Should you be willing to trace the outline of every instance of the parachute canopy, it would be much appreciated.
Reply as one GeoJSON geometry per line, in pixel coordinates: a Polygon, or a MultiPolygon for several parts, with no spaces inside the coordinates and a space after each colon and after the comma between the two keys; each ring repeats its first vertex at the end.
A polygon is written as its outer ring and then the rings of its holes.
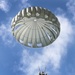
{"type": "Polygon", "coordinates": [[[17,40],[21,43],[26,46],[35,48],[47,46],[48,45],[55,41],[58,36],[60,32],[60,24],[58,20],[54,14],[50,11],[45,8],[39,7],[29,7],[24,9],[19,12],[18,13],[12,20],[12,24],[11,28],[12,26],[12,31],[13,35],[16,39],[17,40]]]}

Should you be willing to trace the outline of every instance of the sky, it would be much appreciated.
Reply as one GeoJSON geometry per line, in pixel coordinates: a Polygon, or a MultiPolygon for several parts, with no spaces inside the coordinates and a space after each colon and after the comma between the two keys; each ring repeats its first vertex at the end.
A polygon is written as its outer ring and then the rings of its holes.
{"type": "Polygon", "coordinates": [[[75,35],[75,0],[0,0],[0,75],[36,75],[34,74],[38,75],[39,71],[39,67],[41,71],[45,71],[48,75],[75,75],[75,37],[74,39],[75,35]],[[53,12],[57,17],[60,23],[60,27],[61,29],[59,37],[55,40],[52,44],[42,48],[29,48],[20,44],[21,43],[17,42],[15,38],[13,37],[11,29],[11,21],[14,16],[21,10],[24,8],[29,7],[31,6],[37,6],[46,8],[53,12]]]}

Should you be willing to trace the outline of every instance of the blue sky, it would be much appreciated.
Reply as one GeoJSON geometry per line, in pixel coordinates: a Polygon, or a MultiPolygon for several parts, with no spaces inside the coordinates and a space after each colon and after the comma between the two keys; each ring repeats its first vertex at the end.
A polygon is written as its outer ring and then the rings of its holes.
{"type": "Polygon", "coordinates": [[[39,66],[41,70],[44,70],[46,66],[46,71],[48,74],[49,75],[75,75],[75,38],[74,40],[75,34],[75,4],[75,0],[0,0],[0,75],[34,75],[34,74],[38,75],[39,70],[39,66]],[[56,40],[55,42],[54,42],[50,45],[46,47],[37,49],[29,48],[24,46],[17,42],[15,38],[12,36],[11,29],[11,21],[14,16],[21,10],[24,8],[28,7],[30,6],[40,6],[48,9],[52,11],[58,18],[60,22],[61,26],[61,31],[59,36],[56,40]]]}

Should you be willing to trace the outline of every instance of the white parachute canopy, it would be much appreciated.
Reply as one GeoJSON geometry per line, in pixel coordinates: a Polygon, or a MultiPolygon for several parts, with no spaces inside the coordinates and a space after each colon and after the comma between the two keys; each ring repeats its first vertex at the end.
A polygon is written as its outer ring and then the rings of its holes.
{"type": "Polygon", "coordinates": [[[55,40],[56,40],[56,39],[58,36],[60,32],[60,24],[58,20],[52,12],[44,8],[40,7],[29,7],[27,8],[26,8],[20,11],[12,20],[12,27],[11,25],[12,29],[12,32],[14,37],[21,43],[26,46],[35,48],[42,47],[46,46],[50,44],[55,40]]]}

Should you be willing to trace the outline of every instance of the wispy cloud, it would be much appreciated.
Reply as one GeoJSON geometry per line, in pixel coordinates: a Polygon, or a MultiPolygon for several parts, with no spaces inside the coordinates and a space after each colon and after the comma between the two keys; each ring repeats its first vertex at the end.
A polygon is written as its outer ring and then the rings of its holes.
{"type": "Polygon", "coordinates": [[[75,20],[75,0],[69,0],[67,4],[66,4],[70,13],[72,13],[74,22],[75,20]]]}
{"type": "Polygon", "coordinates": [[[7,1],[5,0],[0,0],[0,9],[6,12],[10,11],[9,10],[9,5],[7,1]]]}
{"type": "MultiPolygon", "coordinates": [[[[69,18],[64,17],[66,16],[59,16],[61,15],[57,16],[60,22],[61,26],[61,30],[60,35],[56,41],[51,45],[47,47],[43,48],[42,52],[40,53],[36,52],[32,55],[30,55],[30,54],[27,50],[23,50],[21,62],[22,65],[24,65],[19,68],[25,73],[27,73],[27,75],[32,75],[36,74],[37,75],[38,73],[38,67],[42,68],[42,69],[46,67],[49,67],[47,68],[52,67],[51,69],[55,70],[55,71],[59,69],[60,68],[61,60],[63,59],[61,59],[67,52],[67,47],[70,42],[71,42],[73,41],[69,39],[72,39],[73,33],[72,25],[68,19],[69,18]]],[[[50,70],[49,71],[50,73],[50,70]]]]}
{"type": "Polygon", "coordinates": [[[2,39],[2,41],[3,41],[5,45],[11,45],[13,46],[14,45],[13,40],[13,37],[11,31],[11,19],[9,19],[9,20],[6,25],[5,23],[0,25],[0,39],[2,39]],[[13,44],[12,44],[12,43],[13,43],[13,44]]]}
{"type": "Polygon", "coordinates": [[[21,8],[24,8],[32,6],[31,5],[28,1],[30,0],[21,0],[22,6],[21,4],[21,8]]]}
{"type": "MultiPolygon", "coordinates": [[[[73,24],[73,28],[75,29],[75,0],[69,0],[66,5],[67,5],[68,11],[70,14],[71,12],[71,16],[72,16],[70,20],[73,24]]],[[[75,36],[75,33],[74,34],[75,36]]]]}

